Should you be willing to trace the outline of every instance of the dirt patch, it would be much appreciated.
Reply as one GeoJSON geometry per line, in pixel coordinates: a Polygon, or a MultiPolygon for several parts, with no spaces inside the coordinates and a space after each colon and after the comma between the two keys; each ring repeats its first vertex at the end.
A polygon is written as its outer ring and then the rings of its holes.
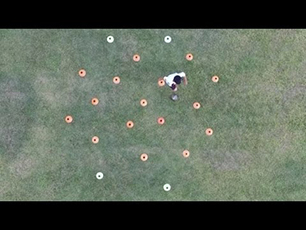
{"type": "Polygon", "coordinates": [[[163,148],[159,147],[150,147],[143,145],[144,146],[137,145],[136,146],[132,146],[125,148],[125,151],[133,153],[139,154],[144,152],[150,154],[148,153],[153,154],[161,154],[165,151],[163,151],[163,148]]]}
{"type": "Polygon", "coordinates": [[[262,149],[262,153],[266,153],[260,155],[266,155],[262,157],[262,161],[271,161],[271,166],[273,165],[277,165],[279,159],[282,159],[288,155],[293,150],[294,146],[292,140],[293,142],[294,137],[293,133],[289,131],[287,125],[286,124],[282,125],[278,125],[279,127],[270,129],[265,132],[262,133],[261,141],[266,147],[260,148],[262,149]]]}
{"type": "Polygon", "coordinates": [[[17,134],[18,130],[16,128],[12,127],[13,128],[3,128],[4,131],[1,136],[2,137],[4,148],[5,146],[6,153],[10,153],[14,154],[14,144],[15,140],[14,136],[17,134]]]}
{"type": "Polygon", "coordinates": [[[26,83],[24,84],[16,77],[5,76],[0,82],[0,112],[1,116],[0,125],[0,147],[4,147],[6,153],[10,153],[17,154],[26,134],[29,119],[26,115],[23,109],[26,107],[29,99],[29,95],[23,90],[28,90],[26,83]]]}
{"type": "Polygon", "coordinates": [[[97,160],[97,165],[101,168],[107,167],[105,166],[107,165],[106,161],[100,158],[98,159],[97,160]]]}
{"type": "Polygon", "coordinates": [[[304,124],[304,116],[306,113],[306,107],[304,102],[306,93],[306,86],[302,85],[295,85],[295,86],[285,92],[282,97],[282,112],[280,115],[282,118],[282,120],[288,122],[289,120],[296,123],[296,125],[300,126],[300,125],[304,124]]]}
{"type": "Polygon", "coordinates": [[[302,85],[295,85],[295,86],[287,91],[283,94],[283,103],[285,104],[290,103],[290,99],[291,100],[298,96],[299,95],[305,95],[306,93],[306,86],[302,85]]]}
{"type": "Polygon", "coordinates": [[[125,49],[125,51],[122,55],[122,58],[124,62],[130,61],[134,60],[132,58],[134,54],[138,52],[137,47],[138,43],[138,39],[133,37],[125,37],[124,40],[120,41],[123,45],[125,49]]]}
{"type": "Polygon", "coordinates": [[[48,105],[53,105],[57,103],[55,102],[59,102],[61,100],[60,95],[59,95],[54,92],[43,92],[45,93],[41,93],[42,99],[43,101],[48,103],[48,105]]]}
{"type": "Polygon", "coordinates": [[[1,183],[0,192],[0,197],[2,201],[4,200],[3,195],[9,190],[9,186],[7,184],[3,185],[3,183],[1,183]]]}
{"type": "Polygon", "coordinates": [[[69,100],[64,100],[64,92],[58,90],[59,83],[52,77],[48,77],[49,73],[42,71],[36,78],[33,83],[34,88],[37,95],[38,100],[43,104],[47,106],[52,109],[58,108],[60,106],[68,106],[71,101],[69,97],[69,100]]]}
{"type": "Polygon", "coordinates": [[[107,100],[108,100],[108,95],[109,94],[105,93],[102,92],[98,94],[99,103],[98,106],[104,108],[105,108],[107,100]]]}
{"type": "Polygon", "coordinates": [[[227,171],[238,170],[245,166],[251,160],[250,153],[241,151],[230,151],[226,150],[224,151],[220,151],[216,152],[210,151],[208,154],[207,159],[215,170],[223,171],[227,171]]]}
{"type": "Polygon", "coordinates": [[[11,105],[20,107],[20,106],[24,107],[26,101],[26,97],[25,93],[21,92],[19,89],[17,80],[10,79],[10,81],[9,78],[7,80],[0,84],[0,105],[1,107],[5,105],[11,105]]]}
{"type": "Polygon", "coordinates": [[[255,85],[254,84],[253,90],[261,93],[262,94],[267,95],[271,95],[273,97],[282,95],[281,94],[281,90],[277,85],[272,82],[268,82],[268,81],[263,83],[259,83],[255,85]]]}
{"type": "Polygon", "coordinates": [[[37,141],[39,143],[43,143],[48,142],[51,138],[51,134],[53,134],[47,127],[41,126],[35,126],[37,127],[32,127],[32,129],[30,131],[31,135],[33,140],[37,141]]]}
{"type": "Polygon", "coordinates": [[[22,108],[24,107],[25,103],[23,103],[23,99],[26,97],[24,93],[16,91],[5,91],[0,94],[1,95],[0,99],[0,103],[5,103],[9,104],[18,103],[18,105],[22,106],[22,108]]]}
{"type": "Polygon", "coordinates": [[[56,90],[57,83],[53,77],[51,77],[47,76],[51,74],[47,73],[49,72],[41,71],[36,77],[33,83],[34,89],[37,91],[42,91],[55,92],[56,90]]]}
{"type": "Polygon", "coordinates": [[[14,176],[19,177],[22,179],[30,175],[33,170],[36,163],[35,159],[28,156],[22,155],[9,166],[10,173],[11,172],[14,176]]]}
{"type": "Polygon", "coordinates": [[[283,131],[285,132],[278,132],[278,134],[275,134],[275,136],[278,140],[280,144],[279,145],[276,149],[276,153],[279,155],[283,155],[287,153],[288,153],[292,146],[292,140],[293,136],[287,131],[283,131]]]}
{"type": "Polygon", "coordinates": [[[298,32],[298,30],[292,29],[278,29],[276,30],[271,30],[271,39],[270,37],[271,42],[270,42],[272,46],[274,49],[279,47],[283,48],[287,46],[293,42],[298,32]]]}

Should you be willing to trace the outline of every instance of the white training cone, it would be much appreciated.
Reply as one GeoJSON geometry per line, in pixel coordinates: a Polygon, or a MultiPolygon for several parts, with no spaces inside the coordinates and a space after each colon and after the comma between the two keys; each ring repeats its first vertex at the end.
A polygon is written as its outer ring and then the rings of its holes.
{"type": "Polygon", "coordinates": [[[103,173],[102,172],[98,172],[96,175],[96,178],[100,180],[101,179],[103,178],[103,173]]]}
{"type": "Polygon", "coordinates": [[[163,187],[165,191],[170,191],[171,187],[170,184],[165,184],[163,187]]]}
{"type": "Polygon", "coordinates": [[[170,43],[172,40],[170,36],[166,36],[164,39],[164,40],[166,43],[170,43]]]}
{"type": "Polygon", "coordinates": [[[112,43],[114,41],[114,37],[112,36],[108,36],[107,38],[107,42],[110,43],[112,43]]]}

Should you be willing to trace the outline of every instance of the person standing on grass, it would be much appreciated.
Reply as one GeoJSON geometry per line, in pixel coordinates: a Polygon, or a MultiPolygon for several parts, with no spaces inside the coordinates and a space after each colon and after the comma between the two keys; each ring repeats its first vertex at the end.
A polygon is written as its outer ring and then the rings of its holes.
{"type": "Polygon", "coordinates": [[[183,72],[178,72],[180,73],[174,72],[176,73],[169,74],[169,75],[164,77],[163,79],[168,86],[174,91],[177,91],[177,85],[179,85],[183,79],[185,85],[187,85],[187,78],[185,73],[183,72]]]}

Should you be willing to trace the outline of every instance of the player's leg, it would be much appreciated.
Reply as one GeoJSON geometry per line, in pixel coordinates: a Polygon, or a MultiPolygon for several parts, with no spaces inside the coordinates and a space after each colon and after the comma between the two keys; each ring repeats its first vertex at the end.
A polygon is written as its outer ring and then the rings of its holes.
{"type": "Polygon", "coordinates": [[[184,83],[186,86],[188,82],[187,81],[187,76],[186,76],[184,77],[183,78],[184,83]]]}

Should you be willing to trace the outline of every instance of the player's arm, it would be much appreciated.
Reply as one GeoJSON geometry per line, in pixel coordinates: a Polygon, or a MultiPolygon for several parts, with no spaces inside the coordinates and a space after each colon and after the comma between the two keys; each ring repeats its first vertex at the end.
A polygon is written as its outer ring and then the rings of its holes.
{"type": "Polygon", "coordinates": [[[182,79],[184,80],[184,84],[187,85],[188,81],[187,83],[187,76],[186,76],[182,79]]]}

